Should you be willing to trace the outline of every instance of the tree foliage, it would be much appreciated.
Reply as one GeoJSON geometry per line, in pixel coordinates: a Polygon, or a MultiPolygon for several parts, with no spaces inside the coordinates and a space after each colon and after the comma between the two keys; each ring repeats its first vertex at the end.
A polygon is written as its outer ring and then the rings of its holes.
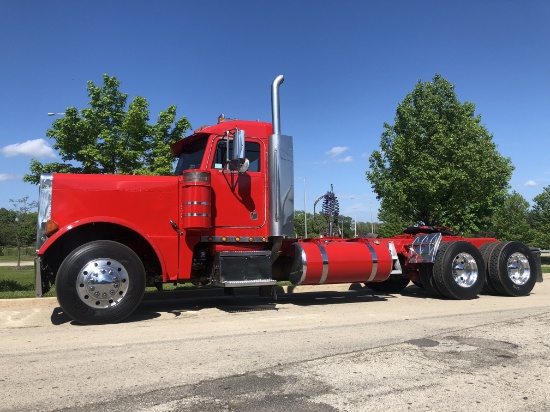
{"type": "Polygon", "coordinates": [[[542,193],[536,196],[533,200],[534,204],[531,213],[531,225],[535,231],[534,238],[534,245],[543,249],[550,249],[550,185],[544,188],[542,193]]]}
{"type": "Polygon", "coordinates": [[[393,217],[403,221],[429,225],[445,225],[459,231],[475,231],[504,199],[513,168],[511,160],[500,155],[490,133],[481,122],[481,116],[475,116],[475,105],[469,102],[461,103],[456,96],[453,85],[439,75],[435,75],[432,81],[424,83],[419,81],[413,91],[407,94],[403,101],[398,105],[393,125],[385,123],[379,150],[373,152],[369,159],[371,169],[366,175],[385,210],[393,217]]]}
{"type": "MultiPolygon", "coordinates": [[[[340,215],[338,219],[338,226],[333,228],[333,235],[341,238],[343,230],[343,237],[350,238],[354,236],[354,222],[352,217],[340,215]]],[[[321,228],[319,219],[315,218],[311,213],[306,213],[307,223],[307,234],[309,238],[314,237],[319,237],[325,234],[326,225],[322,228],[321,228]]],[[[296,210],[294,214],[294,236],[299,237],[305,237],[305,230],[304,211],[300,210],[296,210]]]]}
{"type": "Polygon", "coordinates": [[[155,124],[149,125],[149,105],[144,97],[136,96],[127,107],[128,95],[119,91],[120,81],[114,77],[104,74],[102,85],[96,86],[92,81],[88,82],[87,89],[90,100],[89,107],[79,110],[75,107],[67,108],[64,117],[55,120],[52,126],[46,133],[47,137],[54,139],[53,148],[58,150],[63,162],[58,162],[43,164],[35,159],[31,160],[30,173],[24,176],[23,181],[39,184],[40,173],[51,173],[55,172],[70,173],[138,174],[165,175],[173,173],[173,159],[170,149],[170,144],[182,138],[191,126],[185,116],[176,120],[176,105],[169,106],[165,111],[161,111],[155,124]]]}
{"type": "Polygon", "coordinates": [[[35,242],[36,238],[36,231],[37,213],[32,211],[37,208],[37,201],[29,202],[29,197],[27,196],[20,199],[9,199],[14,209],[8,210],[4,208],[0,209],[0,246],[15,246],[18,251],[17,269],[20,269],[20,264],[21,248],[25,247],[35,242]]]}
{"type": "Polygon", "coordinates": [[[530,224],[530,203],[522,197],[518,192],[514,192],[507,194],[501,206],[497,208],[490,220],[487,235],[495,237],[502,241],[519,241],[530,245],[534,239],[534,232],[530,224]]]}
{"type": "Polygon", "coordinates": [[[377,232],[379,236],[384,238],[388,237],[392,237],[403,233],[404,228],[412,226],[416,223],[409,220],[409,221],[404,220],[399,216],[393,213],[384,206],[384,200],[382,200],[378,214],[378,218],[381,222],[378,228],[377,232]]]}

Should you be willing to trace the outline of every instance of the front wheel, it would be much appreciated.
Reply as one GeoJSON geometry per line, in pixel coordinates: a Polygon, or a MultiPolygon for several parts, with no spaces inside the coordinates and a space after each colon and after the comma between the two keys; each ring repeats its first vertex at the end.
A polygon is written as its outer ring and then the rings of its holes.
{"type": "Polygon", "coordinates": [[[138,256],[128,246],[112,241],[95,241],[80,246],[68,255],[60,266],[55,282],[58,302],[65,313],[75,321],[85,324],[95,324],[116,323],[121,321],[131,314],[138,306],[143,296],[145,289],[145,271],[142,263],[138,256]]]}

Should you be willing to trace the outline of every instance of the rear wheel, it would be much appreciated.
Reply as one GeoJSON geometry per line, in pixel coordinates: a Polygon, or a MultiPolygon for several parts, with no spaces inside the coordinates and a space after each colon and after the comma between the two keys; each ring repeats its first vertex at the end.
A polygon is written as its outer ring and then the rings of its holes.
{"type": "Polygon", "coordinates": [[[527,246],[519,242],[501,242],[496,245],[491,254],[489,259],[488,272],[491,281],[495,288],[500,294],[508,296],[524,296],[529,294],[532,290],[536,282],[535,261],[532,253],[527,246]]]}
{"type": "Polygon", "coordinates": [[[391,274],[389,278],[383,281],[379,282],[366,282],[364,285],[373,290],[384,293],[398,293],[407,287],[410,281],[408,278],[404,278],[400,276],[395,274],[391,274]]]}
{"type": "Polygon", "coordinates": [[[433,269],[433,274],[435,285],[443,295],[450,298],[463,300],[475,298],[480,292],[485,282],[486,273],[483,258],[480,252],[473,244],[463,241],[456,241],[454,242],[444,243],[440,248],[437,253],[433,269]]]}
{"type": "Polygon", "coordinates": [[[138,256],[128,247],[119,243],[111,241],[95,241],[83,245],[76,249],[68,255],[60,266],[56,279],[56,290],[59,303],[64,312],[75,321],[85,324],[102,324],[119,322],[131,314],[138,306],[143,296],[145,289],[145,271],[142,263],[138,256]]]}
{"type": "Polygon", "coordinates": [[[491,255],[494,249],[500,242],[489,242],[482,245],[479,249],[480,253],[482,254],[486,270],[486,279],[482,289],[482,293],[492,295],[499,295],[499,293],[494,286],[492,281],[489,275],[489,263],[491,255]]]}
{"type": "Polygon", "coordinates": [[[439,297],[444,297],[443,293],[438,289],[433,276],[433,264],[429,263],[425,263],[420,265],[419,273],[421,282],[424,289],[430,294],[439,297]]]}

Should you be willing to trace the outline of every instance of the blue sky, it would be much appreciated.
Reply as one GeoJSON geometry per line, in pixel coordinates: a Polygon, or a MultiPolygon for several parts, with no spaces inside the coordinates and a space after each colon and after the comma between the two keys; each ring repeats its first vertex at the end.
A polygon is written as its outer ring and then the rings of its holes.
{"type": "MultiPolygon", "coordinates": [[[[502,154],[512,159],[515,169],[510,185],[529,201],[550,184],[550,2],[545,0],[383,1],[354,0],[204,1],[70,1],[4,0],[0,6],[0,207],[12,208],[8,199],[37,198],[37,188],[20,180],[28,172],[31,156],[45,163],[58,160],[45,133],[54,119],[47,112],[63,112],[67,106],[87,106],[86,83],[89,79],[100,85],[103,73],[116,76],[129,96],[143,95],[150,104],[152,123],[158,112],[176,103],[179,115],[186,115],[194,127],[214,123],[220,113],[235,118],[270,121],[270,84],[278,74],[286,75],[281,91],[281,132],[295,136],[295,175],[307,179],[307,210],[312,213],[314,201],[333,185],[343,214],[369,222],[371,207],[375,216],[379,204],[364,174],[368,167],[368,155],[378,148],[384,122],[393,123],[396,107],[419,80],[430,81],[437,72],[454,84],[460,101],[472,101],[502,154]]],[[[296,209],[303,209],[303,179],[296,179],[296,209]]]]}

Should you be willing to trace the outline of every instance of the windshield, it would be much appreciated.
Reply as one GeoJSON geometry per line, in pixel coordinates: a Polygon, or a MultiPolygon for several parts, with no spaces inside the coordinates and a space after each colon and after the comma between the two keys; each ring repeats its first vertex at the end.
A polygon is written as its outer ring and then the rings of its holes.
{"type": "Polygon", "coordinates": [[[182,174],[184,170],[200,168],[204,155],[205,149],[209,136],[205,136],[193,142],[183,146],[181,155],[180,156],[176,167],[175,174],[178,175],[182,174]]]}

